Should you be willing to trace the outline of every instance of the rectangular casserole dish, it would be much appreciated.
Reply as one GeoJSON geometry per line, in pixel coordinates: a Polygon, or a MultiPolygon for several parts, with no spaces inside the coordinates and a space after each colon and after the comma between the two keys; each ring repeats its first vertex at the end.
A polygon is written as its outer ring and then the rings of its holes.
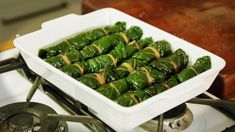
{"type": "Polygon", "coordinates": [[[85,15],[70,14],[47,22],[43,23],[40,30],[19,37],[14,40],[15,47],[19,50],[26,62],[29,68],[67,93],[89,107],[92,112],[99,118],[105,122],[115,130],[120,131],[129,130],[149,120],[174,107],[202,93],[208,89],[220,71],[225,65],[225,61],[221,58],[209,52],[159,29],[115,9],[109,8],[104,8],[85,15]],[[57,69],[38,57],[38,53],[39,49],[49,46],[52,44],[69,37],[79,32],[95,27],[113,24],[118,21],[123,21],[127,22],[127,27],[134,25],[140,26],[143,30],[144,34],[143,37],[147,37],[152,36],[155,41],[164,39],[171,43],[172,49],[175,50],[181,47],[189,56],[190,64],[196,61],[197,58],[206,55],[211,56],[212,65],[211,69],[196,76],[191,79],[140,103],[131,107],[123,107],[76,80],[57,69]]]}

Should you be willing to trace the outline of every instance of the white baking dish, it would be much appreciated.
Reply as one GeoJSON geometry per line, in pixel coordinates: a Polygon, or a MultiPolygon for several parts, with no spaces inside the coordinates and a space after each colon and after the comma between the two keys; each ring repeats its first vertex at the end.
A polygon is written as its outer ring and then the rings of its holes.
{"type": "Polygon", "coordinates": [[[221,58],[188,42],[185,41],[159,29],[115,9],[105,8],[88,14],[79,16],[79,15],[72,14],[65,16],[43,23],[41,29],[23,36],[19,37],[14,40],[14,44],[19,50],[26,62],[29,68],[64,91],[80,101],[89,107],[95,115],[112,127],[114,129],[118,131],[129,130],[149,120],[174,107],[202,93],[208,89],[221,69],[225,66],[225,61],[221,58]],[[81,31],[84,30],[103,25],[113,24],[118,21],[126,21],[128,27],[135,25],[139,26],[143,29],[144,33],[143,37],[152,36],[155,41],[164,39],[170,42],[173,50],[180,48],[184,49],[189,56],[191,63],[195,62],[196,58],[206,55],[210,55],[212,62],[212,68],[209,70],[193,78],[141,103],[131,107],[123,107],[86,86],[55,68],[38,57],[38,53],[39,49],[47,46],[81,31]]]}

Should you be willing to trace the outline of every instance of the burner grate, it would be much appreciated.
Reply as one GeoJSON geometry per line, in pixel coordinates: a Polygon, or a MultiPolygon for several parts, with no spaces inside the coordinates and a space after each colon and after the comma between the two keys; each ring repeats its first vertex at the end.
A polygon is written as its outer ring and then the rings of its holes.
{"type": "Polygon", "coordinates": [[[17,103],[10,104],[2,107],[0,109],[1,116],[0,131],[9,132],[15,131],[24,132],[32,131],[33,132],[46,132],[53,131],[62,130],[61,128],[63,127],[63,131],[60,132],[66,132],[68,131],[67,124],[63,121],[58,121],[54,119],[44,118],[49,114],[56,114],[56,112],[51,108],[50,107],[43,104],[32,102],[19,102],[17,103]]]}

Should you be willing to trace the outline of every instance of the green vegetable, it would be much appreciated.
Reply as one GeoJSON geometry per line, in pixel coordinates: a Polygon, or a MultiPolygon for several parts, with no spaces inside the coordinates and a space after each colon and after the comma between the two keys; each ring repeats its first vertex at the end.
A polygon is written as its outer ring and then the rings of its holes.
{"type": "Polygon", "coordinates": [[[117,58],[117,61],[120,62],[121,62],[126,59],[131,57],[133,54],[139,50],[140,50],[144,48],[150,44],[154,42],[153,41],[152,37],[148,37],[148,38],[143,39],[135,41],[135,40],[127,44],[128,45],[121,44],[116,47],[114,47],[116,48],[109,53],[115,57],[113,58],[117,58]]]}
{"type": "Polygon", "coordinates": [[[147,93],[140,91],[128,91],[128,92],[119,97],[116,101],[117,101],[117,103],[123,106],[130,107],[128,106],[132,106],[141,102],[149,98],[150,97],[147,93]]]}
{"type": "Polygon", "coordinates": [[[113,68],[108,66],[104,68],[101,72],[97,73],[90,73],[86,74],[78,79],[81,82],[89,87],[93,89],[95,89],[100,86],[105,84],[105,83],[113,81],[117,79],[116,74],[114,72],[113,68]]]}
{"type": "Polygon", "coordinates": [[[183,82],[197,75],[198,74],[199,74],[211,68],[211,61],[209,56],[204,56],[199,58],[198,58],[194,64],[194,65],[191,66],[185,69],[178,74],[177,75],[177,79],[181,82],[183,82]]]}
{"type": "Polygon", "coordinates": [[[134,40],[136,40],[140,39],[143,33],[141,28],[137,27],[138,26],[133,26],[123,33],[124,32],[117,33],[107,36],[103,37],[100,39],[93,42],[92,44],[85,47],[80,51],[84,59],[85,60],[86,60],[93,57],[98,56],[105,53],[109,52],[111,50],[119,44],[126,43],[126,44],[134,40]]]}
{"type": "Polygon", "coordinates": [[[136,41],[133,41],[127,44],[128,45],[122,44],[121,44],[116,47],[110,53],[106,55],[102,55],[92,59],[88,60],[87,63],[88,67],[90,72],[94,72],[104,68],[105,66],[110,68],[105,68],[102,72],[94,73],[90,73],[86,74],[79,79],[81,82],[94,89],[104,84],[117,79],[116,74],[113,69],[116,67],[117,63],[121,62],[126,59],[132,56],[136,51],[140,50],[153,42],[152,38],[150,37],[151,38],[147,38],[136,41]],[[106,56],[109,59],[105,59],[106,56]],[[115,62],[113,61],[115,58],[115,62]]]}
{"type": "Polygon", "coordinates": [[[166,76],[164,73],[160,72],[159,71],[147,66],[143,66],[145,67],[142,67],[130,73],[127,78],[127,82],[130,84],[131,88],[131,89],[138,90],[142,90],[147,87],[151,86],[152,84],[159,83],[163,82],[165,80],[166,76]]]}
{"type": "Polygon", "coordinates": [[[48,48],[40,49],[39,52],[39,57],[44,59],[47,58],[58,55],[58,54],[62,53],[67,52],[73,49],[80,50],[87,45],[100,38],[105,36],[106,35],[124,31],[126,27],[126,23],[124,22],[118,22],[114,24],[116,25],[108,26],[107,26],[103,28],[99,28],[89,31],[81,33],[69,39],[63,41],[54,46],[52,46],[48,48]]]}
{"type": "MultiPolygon", "coordinates": [[[[167,57],[159,59],[158,63],[152,63],[148,66],[144,66],[137,69],[133,71],[127,76],[126,80],[128,84],[128,90],[132,90],[136,91],[139,90],[141,91],[148,87],[152,86],[152,85],[161,83],[175,72],[175,69],[181,69],[187,65],[188,58],[184,51],[181,49],[179,49],[174,52],[174,53],[167,57]],[[160,64],[164,62],[169,62],[167,61],[171,62],[168,68],[164,65],[162,65],[160,64]],[[168,71],[164,69],[171,69],[170,70],[170,72],[166,72],[164,71],[168,71]],[[158,66],[157,68],[155,67],[151,67],[152,65],[154,66],[158,66]],[[174,65],[173,63],[174,61],[174,65]]],[[[118,74],[117,77],[119,77],[118,74]]]]}
{"type": "Polygon", "coordinates": [[[178,72],[182,69],[185,68],[188,62],[188,57],[182,49],[179,49],[174,52],[174,53],[167,57],[159,59],[160,60],[155,60],[147,66],[142,67],[130,73],[130,75],[126,78],[131,87],[136,90],[138,89],[142,90],[147,87],[153,85],[151,84],[159,83],[163,82],[165,79],[171,75],[173,75],[178,72]]]}
{"type": "Polygon", "coordinates": [[[87,71],[86,67],[87,69],[86,63],[83,61],[79,61],[81,62],[77,62],[73,64],[66,65],[61,68],[62,71],[68,75],[76,79],[77,78],[83,75],[85,75],[83,74],[87,71]]]}
{"type": "MultiPolygon", "coordinates": [[[[66,64],[61,58],[61,61],[55,60],[54,61],[54,62],[58,62],[53,64],[59,64],[56,63],[61,62],[60,66],[64,65],[66,66],[61,68],[63,72],[75,78],[77,78],[86,73],[97,72],[101,70],[106,66],[111,67],[116,67],[117,63],[121,62],[124,59],[130,58],[132,54],[141,48],[146,47],[151,41],[152,43],[152,38],[146,38],[135,42],[135,41],[130,43],[126,45],[125,44],[121,44],[119,45],[115,48],[108,54],[102,55],[88,60],[81,63],[80,61],[74,65],[75,64],[66,65],[64,64],[66,64]],[[84,67],[85,65],[85,69],[83,70],[83,74],[77,74],[78,70],[79,72],[81,68],[79,70],[79,65],[82,64],[80,67],[84,67]],[[73,75],[73,69],[75,73],[73,75]]],[[[95,76],[90,74],[89,76],[95,76]]],[[[96,75],[98,74],[96,73],[95,73],[96,75]]],[[[86,82],[88,83],[87,80],[86,82]]],[[[57,65],[56,67],[58,67],[57,65]]]]}
{"type": "Polygon", "coordinates": [[[176,78],[173,77],[168,80],[160,84],[156,84],[142,91],[140,90],[131,90],[127,92],[121,96],[116,99],[117,103],[123,106],[129,107],[139,103],[149,98],[166,90],[177,85],[178,83],[176,78]]]}
{"type": "MultiPolygon", "coordinates": [[[[211,68],[211,64],[210,57],[208,56],[204,56],[199,58],[198,58],[194,64],[195,65],[190,66],[190,67],[183,70],[181,72],[165,81],[160,84],[155,84],[152,86],[147,88],[142,91],[138,90],[134,91],[129,91],[116,99],[117,103],[123,106],[129,107],[139,103],[149,98],[162,92],[179,84],[178,81],[178,80],[181,82],[185,81],[197,75],[195,74],[197,73],[201,73],[211,68]],[[191,68],[193,67],[194,69],[191,68]]],[[[183,64],[185,64],[184,62],[183,64]]]]}
{"type": "Polygon", "coordinates": [[[99,56],[88,60],[87,62],[88,70],[89,68],[88,72],[96,72],[108,65],[109,66],[113,66],[111,67],[116,68],[116,66],[120,64],[120,62],[129,58],[136,52],[141,48],[145,47],[152,42],[152,39],[151,38],[147,38],[140,40],[136,42],[137,41],[133,41],[127,44],[120,44],[113,49],[109,54],[101,55],[99,56]]]}
{"type": "Polygon", "coordinates": [[[145,89],[144,88],[144,92],[148,94],[150,97],[158,94],[168,89],[177,85],[178,83],[177,79],[175,78],[177,77],[172,77],[170,78],[166,81],[165,81],[160,84],[155,84],[152,86],[145,89]]]}
{"type": "Polygon", "coordinates": [[[79,51],[75,50],[70,50],[72,51],[66,52],[65,53],[55,56],[51,57],[45,60],[49,63],[55,67],[59,68],[60,67],[64,66],[64,65],[73,63],[77,61],[82,60],[82,56],[79,51]]]}
{"type": "Polygon", "coordinates": [[[112,82],[99,87],[96,91],[111,99],[115,99],[120,96],[124,93],[128,91],[129,86],[126,80],[127,79],[119,79],[121,80],[114,81],[112,82]]]}
{"type": "Polygon", "coordinates": [[[188,57],[185,52],[181,49],[176,50],[172,55],[171,55],[167,57],[163,58],[159,60],[155,60],[149,64],[149,66],[154,68],[162,72],[163,72],[167,75],[173,75],[177,73],[183,69],[186,68],[186,67],[188,63],[188,57]]]}
{"type": "Polygon", "coordinates": [[[158,58],[166,56],[172,53],[170,45],[167,41],[163,40],[160,40],[162,41],[158,41],[150,45],[144,49],[134,54],[131,58],[124,62],[118,67],[116,71],[117,71],[118,76],[121,78],[125,77],[131,72],[135,69],[139,67],[144,66],[148,64],[155,59],[160,59],[158,58]]]}

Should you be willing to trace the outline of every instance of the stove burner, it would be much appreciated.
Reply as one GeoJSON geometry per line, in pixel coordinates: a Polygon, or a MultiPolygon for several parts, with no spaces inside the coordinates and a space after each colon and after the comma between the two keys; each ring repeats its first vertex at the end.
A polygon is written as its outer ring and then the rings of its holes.
{"type": "Polygon", "coordinates": [[[18,132],[30,132],[28,131],[35,132],[49,132],[53,131],[62,132],[66,132],[68,131],[67,124],[64,122],[51,119],[43,118],[48,114],[56,114],[56,112],[51,108],[43,104],[32,102],[20,102],[18,103],[11,104],[1,107],[0,110],[0,131],[9,132],[13,132],[11,131],[18,132]]]}
{"type": "Polygon", "coordinates": [[[31,126],[35,126],[33,124],[33,116],[35,115],[28,113],[20,113],[22,114],[17,114],[10,118],[9,121],[9,125],[11,130],[16,131],[20,131],[27,130],[31,128],[31,126]]]}
{"type": "MultiPolygon", "coordinates": [[[[191,124],[193,120],[193,116],[191,111],[187,108],[186,104],[182,104],[168,111],[163,114],[163,126],[164,132],[178,132],[183,130],[189,127],[191,124]]],[[[156,131],[158,125],[159,119],[159,117],[157,117],[141,125],[141,127],[148,131],[156,131]]]]}

